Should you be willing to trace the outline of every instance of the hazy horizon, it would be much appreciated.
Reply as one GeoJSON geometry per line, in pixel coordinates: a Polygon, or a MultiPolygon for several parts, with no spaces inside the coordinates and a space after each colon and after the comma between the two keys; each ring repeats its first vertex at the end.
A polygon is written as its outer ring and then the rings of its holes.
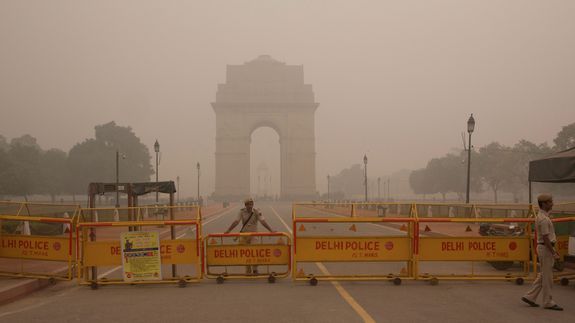
{"type": "MultiPolygon", "coordinates": [[[[565,1],[296,1],[94,1],[0,1],[0,133],[9,139],[26,134],[34,135],[43,149],[58,148],[68,152],[73,145],[94,136],[94,126],[114,121],[121,126],[130,126],[152,153],[155,139],[161,143],[160,180],[174,180],[180,175],[182,196],[196,196],[196,162],[200,162],[202,196],[214,191],[215,115],[210,103],[215,101],[217,85],[226,82],[226,65],[239,65],[265,54],[289,65],[303,65],[305,82],[312,85],[318,107],[315,117],[317,191],[326,192],[326,175],[333,175],[368,156],[369,177],[383,176],[399,170],[423,168],[428,160],[462,147],[461,136],[471,112],[477,121],[472,144],[477,148],[495,141],[511,146],[523,138],[538,144],[552,141],[561,128],[575,121],[575,2],[565,1]]],[[[270,128],[257,129],[252,137],[252,171],[264,161],[269,167],[272,180],[279,179],[278,135],[270,128]]],[[[271,187],[280,187],[276,180],[271,187]]]]}

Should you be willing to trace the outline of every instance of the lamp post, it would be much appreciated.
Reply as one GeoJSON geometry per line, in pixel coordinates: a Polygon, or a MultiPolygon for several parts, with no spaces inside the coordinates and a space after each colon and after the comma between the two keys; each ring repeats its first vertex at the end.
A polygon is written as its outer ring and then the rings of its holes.
{"type": "Polygon", "coordinates": [[[116,202],[115,207],[118,208],[120,207],[119,200],[119,151],[117,148],[116,153],[116,202]]]}
{"type": "Polygon", "coordinates": [[[154,150],[156,154],[156,206],[158,203],[158,172],[159,158],[160,146],[158,140],[156,139],[154,146],[154,150]]]}
{"type": "Polygon", "coordinates": [[[178,176],[176,177],[177,187],[177,202],[179,205],[180,197],[180,177],[178,176]]]}
{"type": "Polygon", "coordinates": [[[473,113],[471,115],[467,122],[467,130],[469,134],[468,157],[467,178],[466,199],[466,203],[469,203],[470,197],[470,174],[471,154],[471,150],[472,146],[471,141],[471,137],[474,130],[475,125],[475,121],[473,117],[473,113]]]}
{"type": "Polygon", "coordinates": [[[329,202],[330,198],[330,176],[328,173],[327,178],[327,199],[329,202]]]}
{"type": "Polygon", "coordinates": [[[365,202],[369,201],[368,200],[367,180],[367,164],[368,160],[366,154],[364,154],[363,163],[364,161],[364,175],[365,193],[365,202]]]}
{"type": "Polygon", "coordinates": [[[200,202],[200,169],[200,164],[201,163],[197,162],[197,197],[198,205],[200,202]]]}
{"type": "Polygon", "coordinates": [[[381,178],[379,176],[377,180],[378,184],[378,201],[380,201],[381,200],[380,187],[381,178]]]}

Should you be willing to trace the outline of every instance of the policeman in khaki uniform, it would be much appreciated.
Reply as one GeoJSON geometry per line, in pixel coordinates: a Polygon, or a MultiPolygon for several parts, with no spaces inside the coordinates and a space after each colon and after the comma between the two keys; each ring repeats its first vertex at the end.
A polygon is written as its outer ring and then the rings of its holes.
{"type": "MultiPolygon", "coordinates": [[[[228,233],[236,227],[241,221],[243,226],[240,232],[258,232],[258,222],[271,232],[275,232],[268,224],[265,220],[262,214],[259,210],[254,208],[254,202],[252,198],[248,198],[244,201],[245,207],[240,210],[237,218],[224,233],[228,233]]],[[[253,236],[241,236],[240,239],[240,244],[251,244],[253,240],[253,236]]],[[[246,266],[246,273],[251,274],[258,274],[257,266],[246,266]]]]}
{"type": "Polygon", "coordinates": [[[556,237],[553,224],[549,214],[553,206],[553,200],[551,194],[542,194],[538,196],[539,211],[535,219],[535,227],[537,235],[537,253],[540,265],[540,271],[531,288],[528,293],[520,299],[532,307],[537,307],[540,305],[535,302],[540,292],[542,292],[542,297],[543,307],[547,309],[560,311],[564,310],[552,300],[551,292],[553,281],[553,274],[552,270],[555,259],[560,259],[559,255],[555,249],[556,237]]]}

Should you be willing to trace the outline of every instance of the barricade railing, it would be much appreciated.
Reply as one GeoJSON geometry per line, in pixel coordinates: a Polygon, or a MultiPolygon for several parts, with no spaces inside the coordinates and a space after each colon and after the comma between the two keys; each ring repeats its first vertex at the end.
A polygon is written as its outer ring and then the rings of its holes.
{"type": "Polygon", "coordinates": [[[319,280],[389,280],[399,285],[403,279],[413,279],[413,258],[415,245],[414,222],[412,205],[393,203],[330,204],[313,203],[297,204],[293,208],[294,261],[292,275],[294,280],[308,281],[312,285],[316,285],[319,280]],[[323,263],[331,267],[331,272],[323,263]]]}
{"type": "Polygon", "coordinates": [[[0,215],[0,258],[3,258],[0,268],[0,276],[35,278],[55,280],[71,280],[73,276],[73,268],[75,264],[74,241],[75,237],[73,236],[74,228],[77,219],[76,215],[61,218],[20,215],[0,215]]]}
{"type": "Polygon", "coordinates": [[[277,278],[284,278],[289,276],[291,269],[291,239],[288,234],[281,232],[243,232],[245,233],[210,234],[203,238],[204,265],[204,277],[211,279],[216,279],[218,283],[222,283],[227,279],[258,279],[267,278],[269,283],[274,283],[277,278]]]}
{"type": "Polygon", "coordinates": [[[202,273],[201,252],[201,217],[195,220],[137,221],[103,222],[89,222],[79,223],[77,227],[78,243],[77,251],[78,269],[77,273],[79,284],[89,285],[95,290],[99,285],[118,284],[143,284],[176,283],[182,288],[189,282],[198,282],[201,278],[202,273]],[[130,235],[141,240],[142,248],[132,247],[133,242],[128,242],[121,240],[130,235]],[[128,260],[135,261],[135,257],[142,258],[139,264],[126,266],[128,260]],[[154,275],[144,278],[143,274],[136,271],[154,271],[154,275]],[[104,268],[105,272],[98,276],[98,268],[104,268]],[[160,240],[154,245],[153,238],[160,240]],[[144,239],[137,237],[147,235],[144,239]],[[171,267],[171,274],[170,270],[165,267],[171,267]]]}
{"type": "Polygon", "coordinates": [[[560,259],[555,262],[555,268],[558,272],[554,272],[554,280],[559,282],[563,285],[568,285],[570,280],[575,279],[575,270],[568,268],[564,265],[567,254],[568,256],[570,241],[573,249],[573,239],[575,239],[575,216],[567,214],[563,214],[559,215],[553,214],[552,222],[554,223],[556,235],[557,235],[556,248],[557,252],[559,253],[560,259]]]}
{"type": "Polygon", "coordinates": [[[416,279],[428,280],[433,284],[437,283],[438,279],[461,280],[514,280],[518,284],[522,284],[530,274],[530,263],[535,270],[533,242],[531,228],[532,218],[478,218],[475,206],[469,206],[471,218],[427,218],[417,217],[416,232],[417,245],[416,250],[416,279]],[[490,228],[495,224],[506,224],[507,230],[490,228]],[[482,230],[495,230],[493,234],[482,230]],[[519,267],[515,266],[515,262],[519,262],[519,267]],[[469,263],[469,267],[461,262],[469,263]],[[459,270],[455,274],[452,270],[459,270]],[[426,264],[426,268],[421,267],[426,264]]]}
{"type": "Polygon", "coordinates": [[[201,218],[201,207],[193,205],[189,206],[178,205],[174,206],[153,204],[154,205],[146,205],[127,207],[109,207],[87,208],[82,208],[79,210],[80,214],[80,222],[109,222],[132,221],[153,221],[176,220],[196,220],[201,218]]]}

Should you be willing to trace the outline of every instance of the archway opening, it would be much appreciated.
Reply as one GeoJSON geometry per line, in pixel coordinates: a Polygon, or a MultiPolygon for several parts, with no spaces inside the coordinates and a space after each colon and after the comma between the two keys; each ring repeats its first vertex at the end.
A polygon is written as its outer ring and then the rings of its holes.
{"type": "Polygon", "coordinates": [[[250,150],[250,189],[252,197],[262,200],[270,200],[279,198],[281,181],[280,172],[281,172],[279,135],[275,130],[269,127],[260,127],[252,132],[250,150]]]}

